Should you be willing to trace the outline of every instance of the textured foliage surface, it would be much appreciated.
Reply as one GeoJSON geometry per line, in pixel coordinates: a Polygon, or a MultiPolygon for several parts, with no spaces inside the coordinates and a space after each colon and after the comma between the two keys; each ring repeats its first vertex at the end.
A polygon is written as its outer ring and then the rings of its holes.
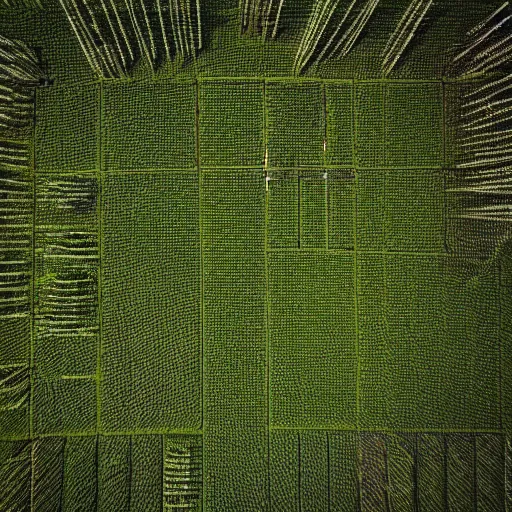
{"type": "Polygon", "coordinates": [[[392,512],[453,511],[510,512],[512,505],[512,255],[507,179],[484,168],[470,200],[464,167],[475,155],[464,150],[460,111],[488,101],[467,95],[488,83],[483,78],[445,72],[471,28],[501,7],[498,0],[355,0],[186,0],[125,2],[46,0],[41,7],[26,1],[0,1],[0,34],[26,42],[54,83],[30,88],[28,126],[0,129],[0,511],[392,512]],[[73,26],[81,14],[91,29],[73,26]],[[114,63],[127,59],[118,78],[114,63]]]}

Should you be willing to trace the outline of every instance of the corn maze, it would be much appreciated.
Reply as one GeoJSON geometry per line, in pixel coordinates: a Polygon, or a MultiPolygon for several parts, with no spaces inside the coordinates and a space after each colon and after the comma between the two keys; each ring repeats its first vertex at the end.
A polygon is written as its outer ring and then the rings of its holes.
{"type": "Polygon", "coordinates": [[[499,0],[0,0],[0,512],[512,512],[512,4],[499,0]]]}

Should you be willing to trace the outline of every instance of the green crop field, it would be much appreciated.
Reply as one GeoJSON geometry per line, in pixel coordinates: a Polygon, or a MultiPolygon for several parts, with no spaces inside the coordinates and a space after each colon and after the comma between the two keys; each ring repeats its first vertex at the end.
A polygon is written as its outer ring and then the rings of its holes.
{"type": "Polygon", "coordinates": [[[512,44],[512,6],[500,0],[105,0],[0,0],[0,512],[512,512],[512,44]]]}

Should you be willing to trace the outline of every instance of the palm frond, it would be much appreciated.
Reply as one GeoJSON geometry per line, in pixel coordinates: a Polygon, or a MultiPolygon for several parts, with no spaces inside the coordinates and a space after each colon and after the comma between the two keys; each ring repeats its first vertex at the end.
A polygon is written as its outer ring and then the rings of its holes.
{"type": "Polygon", "coordinates": [[[456,144],[459,157],[455,165],[457,180],[448,187],[447,192],[461,198],[464,206],[457,214],[457,218],[502,223],[512,223],[512,130],[509,125],[512,120],[512,81],[510,75],[497,79],[489,79],[482,85],[473,86],[471,90],[460,96],[461,102],[456,113],[456,144]]]}
{"type": "MultiPolygon", "coordinates": [[[[0,317],[9,318],[30,316],[31,299],[32,249],[33,190],[28,170],[30,152],[28,142],[21,142],[14,140],[5,140],[0,142],[0,204],[3,235],[0,239],[0,249],[5,256],[0,267],[0,317]]],[[[14,388],[10,399],[0,407],[12,407],[16,404],[22,404],[26,399],[25,392],[15,392],[14,388]]]]}
{"type": "Polygon", "coordinates": [[[512,62],[512,36],[509,31],[512,26],[512,12],[508,1],[503,4],[483,21],[478,24],[467,33],[467,41],[457,52],[453,59],[447,72],[450,76],[459,77],[478,75],[484,75],[489,72],[500,71],[512,62]]]}
{"type": "Polygon", "coordinates": [[[32,441],[14,441],[9,443],[8,455],[4,460],[0,461],[0,477],[2,481],[0,488],[0,509],[5,510],[29,510],[31,507],[31,492],[32,466],[32,455],[33,445],[32,441]]]}
{"type": "Polygon", "coordinates": [[[199,0],[155,0],[155,4],[149,5],[148,0],[124,0],[122,10],[114,0],[101,0],[93,3],[88,0],[59,0],[83,52],[90,66],[100,78],[117,78],[129,76],[136,62],[140,60],[147,62],[152,70],[156,72],[159,62],[170,61],[177,56],[185,60],[195,56],[202,46],[201,18],[199,0]]]}
{"type": "Polygon", "coordinates": [[[163,493],[165,510],[196,510],[201,499],[202,485],[202,447],[196,439],[183,437],[178,438],[168,435],[165,439],[165,451],[163,475],[164,485],[163,493]]]}
{"type": "Polygon", "coordinates": [[[380,0],[368,0],[360,11],[358,15],[343,36],[334,49],[335,54],[339,51],[341,57],[348,55],[361,35],[372,15],[379,4],[380,0]]]}
{"type": "Polygon", "coordinates": [[[460,87],[467,90],[461,95],[455,115],[456,150],[459,156],[456,165],[457,179],[447,190],[461,198],[463,206],[458,215],[459,218],[509,224],[512,220],[512,129],[509,125],[512,121],[512,76],[507,72],[507,68],[512,62],[512,36],[509,31],[512,26],[512,14],[510,3],[506,1],[467,33],[467,40],[454,56],[447,74],[460,78],[483,76],[486,80],[482,83],[466,85],[462,82],[460,87]],[[504,72],[505,76],[485,78],[493,72],[504,72]]]}
{"type": "MultiPolygon", "coordinates": [[[[8,137],[29,127],[33,119],[34,96],[33,87],[50,83],[39,63],[37,55],[26,45],[21,41],[13,40],[0,36],[0,132],[6,132],[8,137]]],[[[0,147],[0,154],[4,151],[0,147]]]]}
{"type": "Polygon", "coordinates": [[[317,64],[326,58],[341,58],[349,54],[358,40],[378,5],[381,0],[368,0],[360,5],[360,0],[352,0],[342,6],[339,0],[324,0],[316,2],[301,41],[295,60],[295,73],[300,74],[309,64],[317,64]]]}
{"type": "Polygon", "coordinates": [[[296,55],[294,65],[295,71],[298,75],[309,62],[327,28],[332,17],[339,3],[339,0],[324,0],[316,2],[303,35],[296,55]]]}
{"type": "Polygon", "coordinates": [[[284,4],[284,0],[242,0],[240,4],[240,15],[241,33],[251,35],[261,35],[263,39],[274,38],[277,36],[278,28],[282,10],[284,4]]]}
{"type": "Polygon", "coordinates": [[[415,35],[420,25],[432,4],[434,0],[413,0],[399,22],[391,37],[386,45],[384,52],[384,57],[382,66],[385,75],[389,74],[397,63],[407,47],[415,35]]]}
{"type": "Polygon", "coordinates": [[[45,75],[39,64],[37,56],[29,47],[19,40],[13,40],[0,36],[0,83],[10,83],[19,86],[28,86],[28,87],[40,85],[41,81],[45,81],[45,75]]]}

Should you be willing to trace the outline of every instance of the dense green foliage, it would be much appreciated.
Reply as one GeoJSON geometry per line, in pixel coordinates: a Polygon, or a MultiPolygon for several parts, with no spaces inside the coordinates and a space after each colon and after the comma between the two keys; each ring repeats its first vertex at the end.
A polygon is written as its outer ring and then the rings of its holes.
{"type": "MultiPolygon", "coordinates": [[[[0,33],[35,47],[52,85],[30,89],[28,125],[0,132],[0,511],[113,511],[293,512],[474,510],[493,512],[512,511],[512,264],[509,217],[483,218],[487,202],[466,195],[468,185],[461,176],[460,112],[479,77],[445,75],[453,47],[464,39],[469,29],[500,6],[500,1],[360,1],[335,28],[350,1],[262,0],[227,1],[171,2],[181,14],[200,7],[201,40],[198,35],[199,11],[190,11],[189,42],[168,28],[170,47],[156,46],[153,60],[143,52],[152,30],[132,36],[139,52],[119,74],[107,72],[110,46],[101,44],[88,56],[59,2],[47,0],[41,9],[9,1],[0,10],[0,33]],[[476,204],[484,208],[472,216],[466,212],[476,204]],[[337,47],[338,34],[348,34],[337,47]]],[[[161,2],[149,2],[148,27],[158,27],[161,2]]],[[[135,3],[113,2],[127,21],[135,3]]],[[[126,42],[114,49],[119,60],[126,42]]]]}

